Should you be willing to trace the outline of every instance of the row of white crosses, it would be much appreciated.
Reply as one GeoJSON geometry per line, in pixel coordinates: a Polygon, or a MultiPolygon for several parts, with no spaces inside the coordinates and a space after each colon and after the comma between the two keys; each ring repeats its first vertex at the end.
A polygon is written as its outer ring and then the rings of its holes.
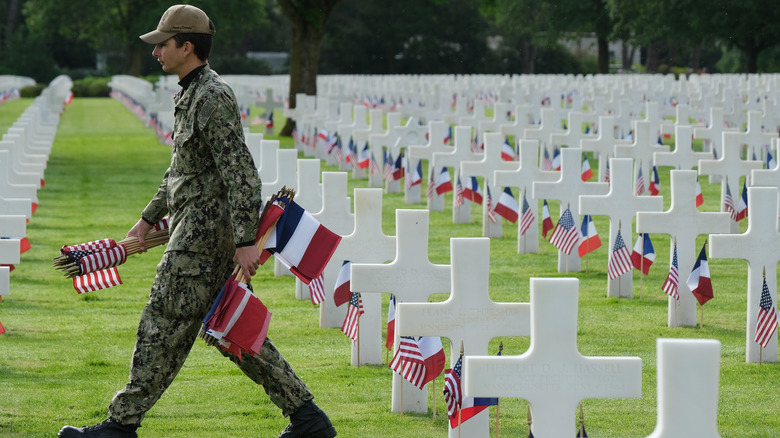
{"type": "Polygon", "coordinates": [[[10,267],[21,262],[22,241],[26,238],[26,222],[30,220],[38,202],[37,192],[42,186],[46,167],[63,107],[70,94],[72,82],[67,76],[59,76],[48,84],[39,98],[29,105],[3,136],[0,142],[0,296],[10,294],[10,267]]]}

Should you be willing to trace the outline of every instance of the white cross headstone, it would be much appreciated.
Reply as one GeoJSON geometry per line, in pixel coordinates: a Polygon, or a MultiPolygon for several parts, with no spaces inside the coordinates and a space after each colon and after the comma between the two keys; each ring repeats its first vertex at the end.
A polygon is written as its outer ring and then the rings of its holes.
{"type": "MultiPolygon", "coordinates": [[[[386,132],[382,125],[384,118],[383,109],[371,109],[369,112],[369,123],[367,129],[355,129],[353,132],[353,137],[359,155],[360,151],[365,147],[365,143],[370,140],[371,135],[380,134],[386,132]]],[[[352,175],[353,179],[362,179],[366,177],[366,169],[355,166],[354,165],[352,175]]],[[[371,152],[370,142],[369,144],[369,153],[371,152]]]]}
{"type": "Polygon", "coordinates": [[[614,116],[599,116],[599,127],[596,139],[583,139],[581,143],[581,148],[584,152],[591,151],[598,155],[598,170],[599,180],[603,182],[608,160],[614,155],[615,145],[622,145],[626,146],[631,144],[631,141],[622,139],[615,138],[614,133],[617,126],[614,116]]]}
{"type": "MultiPolygon", "coordinates": [[[[560,211],[562,215],[566,208],[570,208],[576,227],[579,226],[579,195],[605,195],[609,190],[609,184],[602,182],[583,182],[581,178],[581,149],[569,148],[562,148],[561,153],[561,168],[559,180],[553,182],[537,181],[533,183],[533,195],[535,199],[556,199],[560,201],[560,211]]],[[[568,256],[563,251],[558,251],[558,272],[580,272],[580,258],[578,252],[578,244],[576,244],[568,256]]]]}
{"type": "MultiPolygon", "coordinates": [[[[431,263],[428,258],[429,214],[428,210],[414,210],[396,209],[396,257],[390,264],[375,264],[355,263],[351,264],[351,288],[356,291],[360,291],[362,297],[381,292],[395,294],[396,303],[415,303],[426,302],[433,293],[449,293],[451,289],[451,266],[431,263]]],[[[393,413],[401,408],[399,400],[403,400],[403,412],[427,412],[427,391],[419,389],[404,379],[398,374],[394,372],[392,386],[393,413]]],[[[365,315],[360,320],[361,331],[368,324],[375,325],[375,321],[366,320],[365,315]]],[[[356,354],[352,355],[352,364],[357,365],[356,354]]],[[[396,338],[394,350],[398,349],[398,343],[396,338]]]]}
{"type": "Polygon", "coordinates": [[[721,342],[710,339],[697,340],[687,339],[657,339],[657,346],[657,424],[655,430],[646,438],[720,438],[717,428],[721,342]]]}
{"type": "MultiPolygon", "coordinates": [[[[395,128],[393,136],[396,136],[395,143],[388,148],[388,154],[390,154],[395,161],[401,153],[405,151],[406,147],[412,144],[421,144],[427,131],[426,125],[421,125],[416,117],[410,117],[405,125],[395,128]]],[[[386,181],[385,188],[385,193],[399,193],[401,190],[401,179],[394,181],[386,181]]]]}
{"type": "Polygon", "coordinates": [[[524,134],[524,139],[535,139],[539,141],[541,146],[544,147],[551,144],[551,134],[561,134],[565,132],[560,125],[560,121],[556,116],[555,110],[548,108],[541,109],[541,121],[539,126],[525,129],[524,134]]]}
{"type": "Polygon", "coordinates": [[[489,189],[492,195],[494,207],[503,189],[495,185],[490,185],[490,181],[493,175],[496,170],[514,170],[518,168],[518,163],[514,161],[506,161],[502,159],[501,152],[504,141],[502,133],[484,133],[485,150],[483,155],[481,161],[471,161],[461,162],[460,167],[460,173],[466,177],[476,176],[484,178],[485,184],[483,208],[483,237],[502,237],[502,231],[501,222],[498,217],[495,223],[488,218],[487,192],[489,189]]]}
{"type": "Polygon", "coordinates": [[[264,140],[260,139],[259,158],[255,163],[260,177],[263,182],[268,181],[272,181],[277,179],[277,153],[279,150],[279,140],[264,140]]]}
{"type": "MultiPolygon", "coordinates": [[[[535,140],[520,140],[519,167],[514,170],[495,170],[493,179],[498,187],[519,187],[519,193],[517,202],[522,215],[523,197],[525,195],[529,204],[530,210],[536,218],[527,230],[525,235],[521,235],[518,231],[518,254],[538,253],[539,247],[539,228],[540,218],[538,212],[538,199],[533,196],[533,182],[538,181],[554,181],[560,178],[557,171],[544,171],[539,168],[539,142],[535,140]]],[[[518,219],[518,230],[522,220],[518,219]]]]}
{"type": "Polygon", "coordinates": [[[762,115],[760,111],[749,111],[746,129],[744,133],[738,132],[732,133],[740,139],[741,144],[747,145],[748,160],[754,155],[761,158],[762,149],[765,145],[768,146],[772,144],[772,139],[778,138],[778,132],[763,132],[761,123],[762,115]]]}
{"type": "MultiPolygon", "coordinates": [[[[470,139],[471,128],[466,126],[458,126],[454,128],[453,139],[454,146],[449,152],[434,152],[432,159],[432,166],[438,169],[445,167],[452,167],[454,174],[452,177],[453,186],[456,186],[459,177],[463,184],[468,184],[461,177],[460,163],[468,161],[476,161],[480,159],[482,154],[472,152],[471,147],[471,137],[470,139]]],[[[461,206],[455,207],[453,202],[453,223],[470,223],[470,201],[466,199],[461,206]]],[[[455,190],[453,190],[453,201],[456,195],[455,190]]]]}
{"type": "MultiPolygon", "coordinates": [[[[386,123],[387,129],[382,133],[375,133],[369,134],[369,152],[381,168],[383,165],[384,149],[389,149],[393,147],[401,134],[400,128],[401,126],[401,113],[397,112],[388,112],[386,118],[386,123]]],[[[369,174],[369,187],[382,187],[385,181],[382,171],[377,174],[369,174]]]]}
{"type": "MultiPolygon", "coordinates": [[[[451,340],[450,359],[453,366],[459,356],[460,345],[463,344],[466,355],[487,355],[489,340],[499,336],[526,336],[530,334],[529,315],[530,307],[528,303],[496,303],[489,298],[489,254],[490,240],[486,238],[451,238],[451,275],[452,293],[446,301],[438,303],[401,303],[397,304],[396,323],[397,336],[442,336],[451,340]]],[[[462,435],[469,437],[488,437],[488,411],[485,410],[461,425],[462,435]]],[[[458,433],[457,429],[449,429],[449,436],[454,438],[458,433]]]]}
{"type": "MultiPolygon", "coordinates": [[[[673,297],[668,300],[668,326],[673,328],[677,325],[696,326],[696,300],[685,281],[690,273],[697,257],[696,238],[699,234],[724,233],[729,232],[729,214],[719,212],[701,212],[695,207],[696,187],[696,171],[686,170],[672,170],[670,179],[671,199],[670,209],[664,212],[637,212],[636,228],[638,233],[658,233],[667,234],[677,241],[679,284],[678,283],[679,307],[673,297]]],[[[670,245],[670,261],[675,246],[670,245]]]]}
{"type": "MultiPolygon", "coordinates": [[[[428,177],[426,182],[426,186],[431,183],[431,178],[435,179],[438,174],[434,175],[434,170],[431,162],[434,153],[445,153],[452,149],[452,147],[444,143],[445,125],[442,121],[430,121],[428,125],[428,142],[421,144],[410,144],[408,147],[408,153],[407,157],[414,167],[419,160],[426,160],[428,165],[428,177]]],[[[429,210],[434,211],[443,211],[444,200],[442,195],[437,195],[434,190],[433,198],[427,200],[429,210]]],[[[415,203],[420,201],[420,198],[413,199],[407,198],[406,203],[415,203]]],[[[408,190],[407,196],[411,195],[408,190]]]]}
{"type": "Polygon", "coordinates": [[[690,170],[698,167],[700,160],[706,160],[712,157],[712,154],[707,152],[695,152],[692,147],[692,140],[691,138],[693,127],[689,125],[679,125],[675,127],[675,149],[671,152],[654,152],[654,164],[657,166],[670,166],[679,170],[690,170]]]}
{"type": "MultiPolygon", "coordinates": [[[[349,124],[352,119],[352,104],[348,102],[341,102],[339,106],[337,117],[324,121],[324,128],[328,137],[335,136],[338,132],[338,126],[349,124]]],[[[338,164],[334,155],[327,153],[327,148],[323,147],[318,149],[318,157],[322,159],[326,159],[328,165],[336,165],[338,164]]]]}
{"type": "MultiPolygon", "coordinates": [[[[710,115],[707,127],[694,127],[693,136],[697,139],[702,139],[704,142],[704,150],[708,152],[712,158],[714,153],[719,157],[723,156],[722,133],[725,131],[735,131],[735,128],[725,127],[724,112],[723,107],[710,107],[710,115]]],[[[721,182],[719,175],[710,175],[709,182],[712,183],[721,182]]]]}
{"type": "Polygon", "coordinates": [[[294,198],[296,203],[306,210],[311,213],[320,211],[322,208],[322,189],[320,181],[320,169],[321,161],[318,159],[297,159],[297,190],[294,198]]]}
{"type": "Polygon", "coordinates": [[[571,111],[569,114],[568,129],[563,133],[552,133],[550,136],[550,143],[553,147],[562,145],[566,145],[571,148],[581,148],[581,141],[595,139],[595,134],[585,134],[582,128],[583,124],[584,114],[577,111],[571,111]]]}
{"type": "Polygon", "coordinates": [[[572,436],[574,432],[572,417],[578,404],[586,398],[638,398],[641,394],[642,360],[638,357],[601,357],[583,356],[578,350],[577,344],[578,280],[574,278],[531,278],[531,338],[529,350],[518,356],[465,357],[463,366],[464,378],[464,395],[475,397],[501,397],[522,398],[528,400],[532,414],[534,435],[540,437],[563,437],[572,436]]]}
{"type": "Polygon", "coordinates": [[[777,264],[780,259],[780,235],[777,216],[778,206],[778,187],[748,187],[748,228],[744,234],[710,234],[710,258],[738,258],[748,260],[746,355],[747,362],[778,362],[777,332],[774,333],[767,347],[762,349],[761,345],[754,340],[763,283],[762,268],[766,268],[766,280],[773,302],[777,309],[777,264]]]}
{"type": "Polygon", "coordinates": [[[653,163],[654,153],[659,152],[669,152],[669,146],[658,144],[649,131],[650,127],[650,123],[637,120],[633,121],[634,141],[631,146],[615,145],[615,158],[633,158],[636,164],[637,162],[635,180],[640,169],[644,178],[645,186],[649,182],[653,163]]]}
{"type": "MultiPolygon", "coordinates": [[[[588,214],[607,215],[610,220],[608,255],[612,253],[618,231],[622,227],[621,233],[628,241],[627,246],[631,247],[631,227],[635,215],[640,211],[653,211],[660,212],[663,208],[663,198],[659,196],[637,196],[634,189],[633,172],[633,160],[625,158],[611,158],[610,163],[611,174],[610,181],[610,192],[603,196],[580,196],[579,201],[580,214],[588,214]]],[[[633,270],[630,271],[614,279],[608,279],[608,289],[607,296],[624,297],[633,298],[633,270]]]]}
{"type": "MultiPolygon", "coordinates": [[[[353,263],[385,263],[395,258],[395,237],[384,235],[382,228],[382,190],[373,188],[354,189],[355,207],[355,225],[352,233],[343,237],[325,269],[323,281],[326,298],[324,302],[320,304],[320,328],[342,327],[346,313],[347,303],[337,308],[333,297],[334,286],[343,261],[348,260],[353,263]]],[[[379,319],[381,303],[379,294],[370,294],[362,298],[365,312],[363,317],[370,319],[379,319]]],[[[361,350],[361,361],[368,363],[382,363],[381,348],[371,349],[367,347],[361,350]]],[[[368,333],[361,334],[361,346],[373,336],[368,333]]]]}
{"type": "MultiPolygon", "coordinates": [[[[312,216],[327,228],[337,234],[343,236],[351,234],[354,230],[355,217],[351,210],[351,199],[347,194],[347,182],[348,178],[346,172],[323,172],[321,188],[322,192],[322,208],[317,212],[311,212],[312,216]]],[[[305,300],[311,297],[309,289],[296,277],[296,298],[305,300]]],[[[324,288],[326,295],[333,289],[338,273],[336,270],[336,277],[325,279],[324,283],[329,285],[330,289],[324,288]]],[[[335,261],[331,259],[331,263],[340,268],[341,261],[335,261]]]]}
{"type": "MultiPolygon", "coordinates": [[[[746,160],[741,159],[742,141],[743,137],[741,133],[733,132],[723,132],[723,154],[718,160],[708,159],[699,161],[699,173],[706,175],[718,174],[723,177],[721,188],[721,200],[720,205],[721,211],[725,211],[725,207],[724,200],[727,192],[726,187],[728,186],[733,199],[738,203],[738,198],[741,194],[740,178],[749,176],[752,169],[762,169],[762,163],[758,161],[746,160]]],[[[738,223],[734,220],[730,220],[730,233],[739,233],[739,228],[738,223]]]]}
{"type": "MultiPolygon", "coordinates": [[[[776,165],[773,169],[754,169],[751,173],[751,181],[753,186],[767,186],[780,187],[780,166],[776,165]]],[[[772,148],[775,155],[775,161],[778,161],[777,153],[780,153],[780,139],[774,139],[772,148]]],[[[780,226],[779,222],[777,226],[780,226]]],[[[780,216],[780,211],[778,213],[780,216]]]]}
{"type": "MultiPolygon", "coordinates": [[[[369,130],[369,128],[366,112],[367,108],[362,105],[353,105],[353,113],[351,121],[345,124],[341,124],[337,126],[337,133],[342,142],[342,146],[345,156],[349,153],[348,148],[350,140],[354,140],[353,132],[357,130],[369,130]]],[[[341,164],[339,170],[347,171],[352,169],[352,164],[347,163],[345,158],[341,164]]]]}

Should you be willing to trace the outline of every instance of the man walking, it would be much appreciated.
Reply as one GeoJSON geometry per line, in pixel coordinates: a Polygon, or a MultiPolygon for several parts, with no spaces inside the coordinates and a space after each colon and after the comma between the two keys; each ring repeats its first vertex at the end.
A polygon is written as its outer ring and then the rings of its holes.
{"type": "MultiPolygon", "coordinates": [[[[260,262],[259,251],[254,245],[262,203],[260,178],[244,140],[239,111],[233,92],[207,63],[216,27],[203,11],[191,5],[174,5],[165,12],[155,30],[140,36],[141,40],[156,45],[152,53],[166,73],[177,75],[182,89],[175,97],[175,116],[171,163],[157,191],[127,235],[137,237],[143,249],[145,234],[166,214],[170,215],[170,239],[157,271],[148,302],[142,313],[127,386],[115,394],[109,406],[109,418],[98,425],[80,428],[65,426],[58,433],[61,438],[114,438],[135,437],[145,415],[175,378],[196,339],[204,317],[235,264],[239,264],[248,279],[255,274],[260,262]]],[[[221,349],[221,353],[235,363],[251,379],[262,386],[272,401],[291,421],[279,438],[332,438],[336,432],[326,414],[313,403],[313,395],[267,338],[259,354],[237,357],[221,349]]]]}

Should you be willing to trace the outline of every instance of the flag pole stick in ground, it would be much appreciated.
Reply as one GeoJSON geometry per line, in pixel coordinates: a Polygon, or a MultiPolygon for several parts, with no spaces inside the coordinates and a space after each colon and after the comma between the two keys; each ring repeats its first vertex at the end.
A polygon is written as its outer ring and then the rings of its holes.
{"type": "MultiPolygon", "coordinates": [[[[356,347],[357,365],[358,370],[360,367],[360,312],[358,312],[357,315],[357,334],[356,347]]],[[[358,300],[360,300],[360,293],[358,293],[358,300]]]]}
{"type": "MultiPolygon", "coordinates": [[[[500,421],[500,398],[497,398],[496,407],[496,420],[495,437],[497,438],[499,437],[500,421]]],[[[499,347],[499,353],[497,354],[501,355],[503,348],[503,342],[500,342],[499,347]]]]}
{"type": "Polygon", "coordinates": [[[644,251],[644,236],[641,236],[642,240],[641,248],[640,269],[640,299],[642,299],[643,287],[643,279],[644,251]]]}
{"type": "Polygon", "coordinates": [[[437,397],[436,396],[435,383],[435,379],[431,381],[432,385],[433,403],[433,419],[435,422],[437,413],[436,410],[436,401],[437,397]]]}
{"type": "Polygon", "coordinates": [[[584,419],[583,408],[582,404],[580,404],[579,409],[579,437],[583,437],[585,436],[584,431],[584,419]]]}
{"type": "MultiPolygon", "coordinates": [[[[404,360],[400,360],[400,367],[401,369],[400,374],[402,377],[401,381],[400,402],[400,416],[403,417],[404,411],[404,401],[403,397],[404,393],[404,378],[403,380],[404,372],[404,360]]],[[[400,347],[400,342],[398,347],[399,349],[400,347]]]]}
{"type": "Polygon", "coordinates": [[[527,406],[527,422],[529,433],[528,435],[530,438],[531,434],[532,417],[531,415],[530,402],[527,406]]]}

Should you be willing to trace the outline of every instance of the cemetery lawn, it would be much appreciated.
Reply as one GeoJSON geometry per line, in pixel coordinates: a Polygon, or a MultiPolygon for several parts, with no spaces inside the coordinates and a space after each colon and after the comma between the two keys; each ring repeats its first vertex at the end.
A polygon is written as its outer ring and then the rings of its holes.
{"type": "MultiPolygon", "coordinates": [[[[111,395],[125,384],[139,316],[146,301],[162,247],[132,257],[119,270],[125,285],[82,295],[50,264],[61,246],[103,238],[122,239],[154,193],[169,162],[170,151],[121,104],[108,98],[79,98],[64,111],[46,172],[45,187],[38,192],[40,206],[26,228],[32,249],[21,256],[22,261],[11,274],[11,293],[0,301],[0,319],[7,332],[0,336],[0,437],[52,437],[64,424],[89,425],[105,420],[111,395]]],[[[709,259],[715,298],[704,306],[704,327],[667,328],[667,296],[660,290],[669,266],[669,237],[652,234],[657,259],[644,280],[634,273],[634,298],[606,298],[607,243],[583,260],[581,273],[558,274],[557,253],[549,243],[541,243],[542,254],[517,255],[517,228],[504,221],[502,239],[491,239],[490,268],[490,296],[497,302],[528,302],[530,277],[579,277],[578,349],[585,356],[639,356],[642,360],[642,395],[639,399],[584,400],[585,426],[589,436],[621,438],[646,437],[656,424],[656,338],[716,339],[722,342],[718,427],[723,438],[771,437],[780,434],[780,367],[777,363],[745,364],[747,264],[742,260],[709,259]]],[[[293,277],[274,277],[272,267],[265,266],[254,281],[257,294],[273,312],[269,336],[313,392],[317,403],[329,414],[341,437],[446,437],[446,408],[442,395],[443,375],[435,381],[435,394],[429,389],[429,415],[390,413],[391,370],[385,365],[350,366],[350,342],[338,328],[318,329],[318,310],[310,302],[295,299],[293,277]]],[[[288,423],[264,393],[228,361],[199,339],[176,380],[147,416],[138,434],[143,437],[275,437],[288,423]]],[[[449,264],[450,237],[481,237],[481,220],[474,208],[471,224],[452,224],[450,198],[444,212],[431,212],[429,257],[433,263],[449,264]]],[[[500,399],[500,436],[523,437],[528,435],[525,400],[500,399]]],[[[423,208],[404,204],[402,193],[383,196],[383,228],[387,235],[395,235],[395,208],[423,208]]],[[[520,355],[528,348],[529,339],[508,337],[492,340],[489,350],[494,355],[503,341],[503,355],[520,355]]],[[[22,99],[0,105],[0,126],[4,132],[32,100],[22,99]]],[[[719,187],[702,178],[706,211],[718,211],[719,187]]],[[[595,216],[595,224],[603,242],[608,241],[607,217],[595,216]]],[[[661,171],[665,208],[669,207],[668,168],[661,171]]],[[[350,180],[349,189],[367,186],[367,182],[350,180]]],[[[284,125],[280,110],[275,116],[277,131],[284,125]]],[[[491,427],[495,427],[496,407],[490,407],[491,427]]],[[[551,203],[552,216],[559,217],[558,205],[551,203]]],[[[570,418],[573,437],[576,427],[574,411],[570,418]]],[[[292,147],[290,138],[282,138],[282,147],[292,147]]],[[[383,294],[383,314],[390,296],[383,294]]],[[[432,299],[441,302],[447,297],[441,293],[432,299]]],[[[449,342],[444,338],[445,351],[449,357],[449,342]]],[[[705,236],[697,240],[697,252],[705,236]]],[[[679,273],[683,282],[689,273],[679,273]]]]}

